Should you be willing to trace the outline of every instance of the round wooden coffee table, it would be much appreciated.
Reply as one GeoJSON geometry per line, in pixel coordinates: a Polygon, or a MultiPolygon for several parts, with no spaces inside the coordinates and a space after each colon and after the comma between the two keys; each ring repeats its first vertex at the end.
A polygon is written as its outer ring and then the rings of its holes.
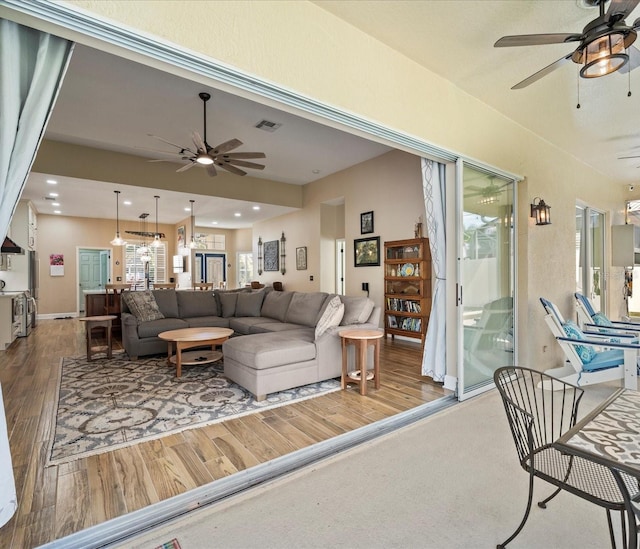
{"type": "Polygon", "coordinates": [[[227,328],[204,327],[200,328],[187,328],[168,331],[160,333],[158,337],[168,342],[168,363],[176,365],[176,377],[181,377],[182,365],[189,365],[208,364],[216,361],[222,358],[222,351],[216,351],[216,346],[221,345],[233,334],[233,330],[227,328]],[[194,351],[183,354],[183,350],[191,349],[195,347],[207,346],[211,345],[211,350],[194,351]],[[173,354],[175,345],[175,357],[173,354]]]}

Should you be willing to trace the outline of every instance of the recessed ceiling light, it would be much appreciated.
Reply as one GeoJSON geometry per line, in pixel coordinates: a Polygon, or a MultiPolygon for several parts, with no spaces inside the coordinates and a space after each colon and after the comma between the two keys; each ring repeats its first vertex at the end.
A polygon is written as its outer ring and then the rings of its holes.
{"type": "Polygon", "coordinates": [[[53,185],[56,185],[57,183],[57,181],[52,179],[48,179],[47,178],[46,183],[53,185]]]}
{"type": "Polygon", "coordinates": [[[185,206],[184,211],[190,212],[190,207],[186,207],[185,206]]]}
{"type": "Polygon", "coordinates": [[[257,210],[256,211],[260,210],[260,206],[256,205],[254,205],[253,208],[253,210],[257,210]]]}
{"type": "Polygon", "coordinates": [[[58,197],[59,195],[59,194],[54,192],[50,192],[49,195],[49,196],[54,197],[58,197]]]}
{"type": "Polygon", "coordinates": [[[126,200],[122,203],[125,205],[129,206],[133,203],[129,200],[126,200]]]}
{"type": "Polygon", "coordinates": [[[216,225],[219,223],[216,221],[212,221],[212,223],[211,221],[212,225],[216,225]]]}
{"type": "Polygon", "coordinates": [[[53,202],[52,205],[52,206],[57,207],[61,206],[59,205],[61,204],[57,202],[53,202]]]}
{"type": "Polygon", "coordinates": [[[312,172],[314,174],[319,174],[320,172],[320,170],[318,169],[313,169],[312,172]]]}
{"type": "Polygon", "coordinates": [[[237,212],[233,214],[235,215],[233,216],[237,217],[241,217],[241,213],[237,212]]]}
{"type": "Polygon", "coordinates": [[[55,210],[54,213],[57,214],[61,214],[61,211],[59,210],[55,210]]]}

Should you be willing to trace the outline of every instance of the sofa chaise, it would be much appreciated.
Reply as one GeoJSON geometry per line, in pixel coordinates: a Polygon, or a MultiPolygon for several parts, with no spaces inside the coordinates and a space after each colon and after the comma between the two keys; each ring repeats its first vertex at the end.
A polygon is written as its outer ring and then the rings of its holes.
{"type": "Polygon", "coordinates": [[[345,328],[379,328],[381,310],[367,297],[340,296],[323,292],[272,291],[266,288],[259,290],[249,289],[207,292],[191,290],[159,290],[122,294],[122,331],[123,347],[131,359],[147,355],[166,353],[168,344],[157,336],[163,331],[192,327],[226,327],[234,330],[234,336],[224,343],[223,348],[225,376],[250,391],[259,401],[271,393],[341,376],[341,342],[338,333],[345,328]]]}

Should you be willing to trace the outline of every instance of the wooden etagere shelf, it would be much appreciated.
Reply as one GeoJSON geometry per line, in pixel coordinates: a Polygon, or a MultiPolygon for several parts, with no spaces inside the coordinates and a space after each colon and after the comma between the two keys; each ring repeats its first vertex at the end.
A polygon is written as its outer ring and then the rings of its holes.
{"type": "Polygon", "coordinates": [[[431,307],[431,279],[432,269],[429,242],[427,238],[417,238],[397,241],[388,241],[384,243],[385,309],[385,337],[390,334],[392,338],[396,335],[419,339],[424,344],[431,307]]]}

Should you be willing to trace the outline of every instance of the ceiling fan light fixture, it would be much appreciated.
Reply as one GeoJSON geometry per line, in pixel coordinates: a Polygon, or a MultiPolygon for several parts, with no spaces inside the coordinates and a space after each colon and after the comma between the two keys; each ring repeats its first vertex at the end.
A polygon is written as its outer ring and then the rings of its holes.
{"type": "Polygon", "coordinates": [[[196,162],[199,164],[204,165],[210,165],[214,163],[214,159],[212,157],[205,153],[199,153],[196,158],[196,162]]]}
{"type": "Polygon", "coordinates": [[[582,78],[598,78],[612,73],[618,70],[628,62],[629,58],[625,51],[626,47],[625,34],[618,32],[614,32],[600,37],[585,45],[582,51],[582,60],[585,66],[579,71],[582,78]]]}

